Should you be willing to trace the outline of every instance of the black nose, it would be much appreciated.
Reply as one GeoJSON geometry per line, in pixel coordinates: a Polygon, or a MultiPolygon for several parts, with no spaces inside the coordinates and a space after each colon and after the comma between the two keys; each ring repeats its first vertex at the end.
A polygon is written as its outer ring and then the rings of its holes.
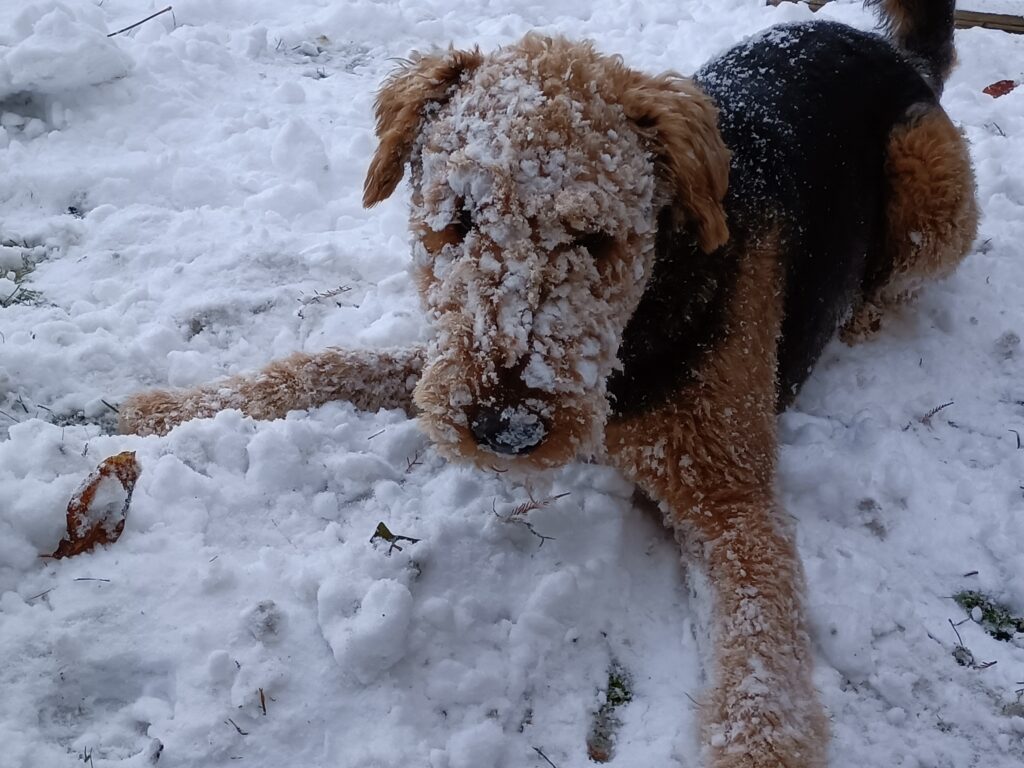
{"type": "Polygon", "coordinates": [[[481,407],[470,421],[470,430],[477,443],[496,453],[507,455],[523,455],[529,453],[540,444],[546,433],[546,427],[543,420],[537,414],[521,407],[481,407]]]}

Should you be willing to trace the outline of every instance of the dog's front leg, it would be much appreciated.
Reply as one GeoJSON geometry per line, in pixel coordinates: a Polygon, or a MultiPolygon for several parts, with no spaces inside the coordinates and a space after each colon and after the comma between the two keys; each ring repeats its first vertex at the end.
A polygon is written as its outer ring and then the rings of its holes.
{"type": "Polygon", "coordinates": [[[826,765],[827,727],[811,678],[812,660],[803,605],[803,574],[790,534],[770,496],[763,494],[739,494],[736,498],[712,500],[675,514],[682,528],[703,551],[703,561],[712,600],[713,687],[707,694],[702,719],[704,741],[713,767],[816,768],[826,765]]]}
{"type": "MultiPolygon", "coordinates": [[[[827,728],[812,680],[812,658],[803,607],[804,578],[789,525],[773,499],[771,477],[772,451],[761,452],[732,430],[724,440],[707,432],[721,427],[713,416],[720,408],[705,402],[709,409],[702,415],[670,408],[612,430],[617,464],[658,503],[689,556],[688,568],[703,571],[711,601],[711,681],[701,706],[702,738],[709,768],[820,768],[826,764],[827,728]]],[[[757,427],[747,421],[740,429],[757,427]]]]}
{"type": "Polygon", "coordinates": [[[345,400],[364,410],[374,411],[384,408],[400,408],[413,413],[412,393],[423,366],[424,352],[422,346],[380,351],[330,349],[314,354],[299,353],[272,363],[256,374],[236,376],[193,389],[153,390],[132,396],[120,405],[120,428],[123,433],[164,434],[178,424],[196,418],[209,417],[222,410],[237,409],[254,418],[264,420],[281,418],[292,410],[306,409],[337,400],[345,400]]]}
{"type": "Polygon", "coordinates": [[[712,675],[700,715],[708,766],[714,768],[820,768],[826,764],[827,727],[812,681],[812,658],[803,607],[804,580],[791,528],[775,502],[773,489],[776,460],[776,360],[781,308],[777,260],[770,243],[744,250],[735,291],[727,309],[727,329],[691,381],[660,405],[641,408],[613,420],[605,430],[609,458],[661,506],[667,520],[705,575],[713,603],[711,613],[712,675]]]}

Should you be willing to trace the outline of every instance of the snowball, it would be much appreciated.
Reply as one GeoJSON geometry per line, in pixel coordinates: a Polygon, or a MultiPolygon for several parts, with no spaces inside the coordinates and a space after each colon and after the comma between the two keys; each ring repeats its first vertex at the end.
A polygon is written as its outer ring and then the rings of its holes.
{"type": "Polygon", "coordinates": [[[334,609],[338,607],[333,594],[338,588],[328,582],[318,592],[318,617],[321,629],[340,667],[364,685],[369,684],[381,673],[390,668],[403,658],[406,652],[408,632],[412,617],[413,599],[408,589],[396,580],[383,579],[373,583],[367,591],[354,615],[338,618],[334,609]]]}

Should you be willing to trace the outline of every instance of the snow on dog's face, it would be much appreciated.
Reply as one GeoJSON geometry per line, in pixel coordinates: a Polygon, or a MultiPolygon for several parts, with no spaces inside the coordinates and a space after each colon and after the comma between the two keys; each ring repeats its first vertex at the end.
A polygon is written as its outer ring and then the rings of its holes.
{"type": "Polygon", "coordinates": [[[609,409],[605,381],[616,366],[621,335],[641,296],[653,265],[657,215],[663,206],[679,207],[681,224],[692,226],[706,250],[719,246],[727,236],[719,202],[724,194],[728,157],[714,128],[714,111],[702,94],[680,78],[651,78],[625,68],[618,59],[598,56],[589,45],[531,36],[486,58],[475,51],[420,58],[391,77],[380,93],[377,110],[380,145],[367,178],[364,202],[371,205],[393,192],[407,159],[411,164],[414,270],[426,309],[436,332],[414,397],[426,429],[446,454],[487,464],[550,466],[600,452],[609,409]],[[701,167],[709,145],[725,159],[725,170],[701,167]]]}

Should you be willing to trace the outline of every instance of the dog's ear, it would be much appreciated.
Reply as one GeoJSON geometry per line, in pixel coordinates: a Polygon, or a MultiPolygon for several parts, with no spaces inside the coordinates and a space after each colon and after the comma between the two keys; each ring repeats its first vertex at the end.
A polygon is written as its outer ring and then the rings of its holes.
{"type": "Polygon", "coordinates": [[[679,206],[687,220],[695,224],[698,244],[708,254],[725,243],[729,236],[723,204],[728,184],[730,154],[723,142],[717,126],[717,110],[710,98],[688,79],[669,74],[654,77],[636,72],[630,72],[630,77],[621,93],[621,103],[627,116],[651,142],[657,160],[659,173],[674,189],[674,205],[679,206]]]}
{"type": "Polygon", "coordinates": [[[401,179],[428,104],[440,102],[447,98],[451,88],[464,72],[471,71],[481,63],[483,57],[477,48],[471,51],[450,49],[440,53],[425,55],[414,54],[411,60],[404,63],[385,80],[375,100],[376,132],[379,144],[368,170],[364,185],[363,206],[370,207],[390,196],[401,179]]]}

